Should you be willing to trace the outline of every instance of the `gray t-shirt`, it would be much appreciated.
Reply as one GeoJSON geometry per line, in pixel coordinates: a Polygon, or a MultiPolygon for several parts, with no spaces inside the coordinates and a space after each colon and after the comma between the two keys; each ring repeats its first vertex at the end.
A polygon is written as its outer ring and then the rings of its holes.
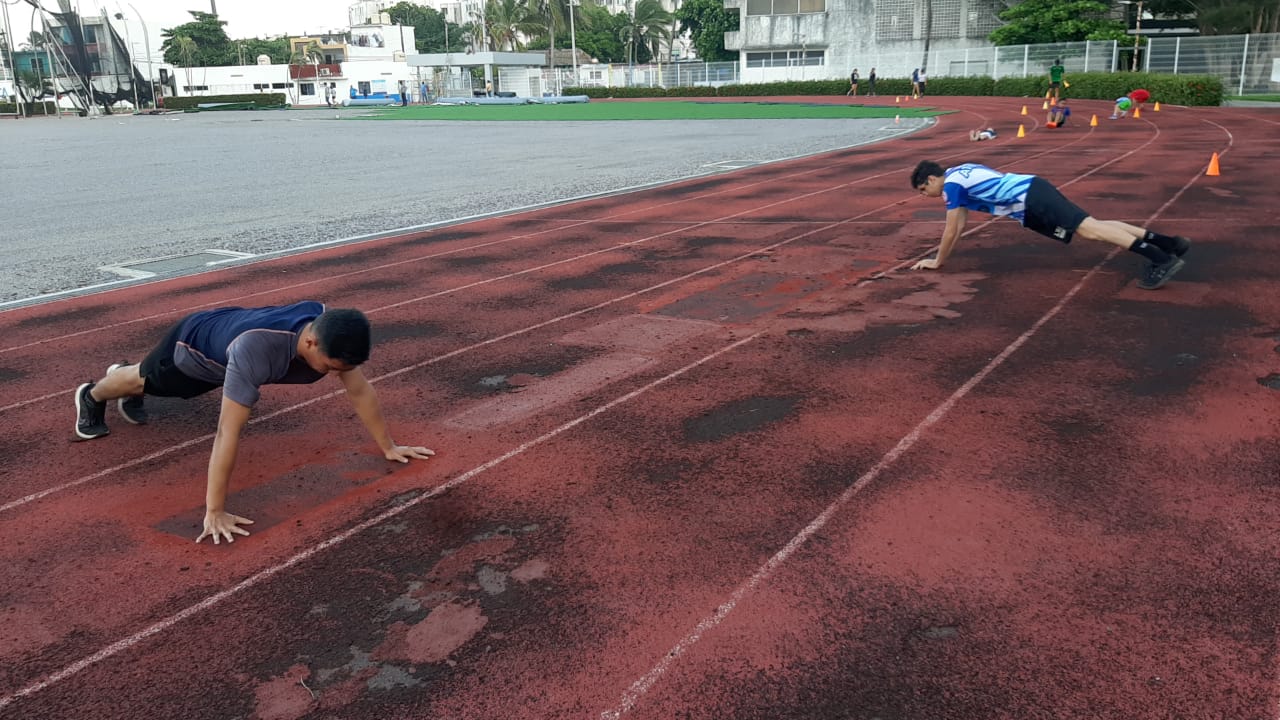
{"type": "Polygon", "coordinates": [[[224,397],[251,408],[260,397],[259,387],[264,384],[307,384],[320,380],[325,374],[311,369],[297,354],[298,333],[323,311],[323,304],[308,301],[288,306],[261,308],[228,308],[198,313],[187,318],[174,352],[174,365],[186,375],[195,379],[222,385],[224,397]]]}

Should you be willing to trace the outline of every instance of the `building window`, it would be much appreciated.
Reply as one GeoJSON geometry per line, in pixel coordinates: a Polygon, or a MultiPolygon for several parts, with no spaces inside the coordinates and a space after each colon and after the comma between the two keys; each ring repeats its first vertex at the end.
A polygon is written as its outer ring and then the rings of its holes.
{"type": "Polygon", "coordinates": [[[820,66],[825,64],[825,50],[788,50],[786,51],[764,52],[747,52],[747,68],[755,68],[801,66],[820,66]]]}
{"type": "Polygon", "coordinates": [[[371,91],[371,83],[367,81],[358,81],[358,93],[362,96],[366,96],[370,95],[371,91]]]}
{"type": "Polygon", "coordinates": [[[272,89],[285,89],[289,88],[289,83],[274,83],[270,85],[272,89]]]}
{"type": "Polygon", "coordinates": [[[313,96],[316,94],[315,89],[315,83],[300,83],[300,94],[304,96],[313,96]]]}
{"type": "Polygon", "coordinates": [[[826,0],[748,0],[746,11],[747,16],[806,14],[813,13],[821,13],[826,11],[826,0]]]}

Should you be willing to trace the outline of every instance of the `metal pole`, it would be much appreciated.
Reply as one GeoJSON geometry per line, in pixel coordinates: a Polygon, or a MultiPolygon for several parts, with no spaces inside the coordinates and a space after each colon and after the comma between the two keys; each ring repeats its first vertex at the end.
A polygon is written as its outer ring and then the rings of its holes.
{"type": "Polygon", "coordinates": [[[13,53],[13,37],[7,3],[0,2],[0,9],[3,13],[5,42],[8,53],[8,65],[10,77],[14,91],[13,98],[18,111],[19,117],[26,117],[26,107],[18,87],[17,70],[13,53]]]}
{"type": "MultiPolygon", "coordinates": [[[[52,55],[53,33],[42,8],[37,8],[36,12],[40,14],[45,33],[45,42],[46,58],[49,64],[50,79],[54,94],[55,115],[60,119],[63,117],[60,106],[58,94],[58,80],[52,55]]],[[[47,106],[42,102],[42,109],[45,110],[44,114],[47,115],[47,106]]],[[[41,100],[43,100],[43,85],[41,85],[41,100]]]]}
{"type": "Polygon", "coordinates": [[[1091,46],[1091,41],[1086,40],[1086,44],[1084,60],[1084,65],[1083,72],[1089,72],[1089,54],[1091,46]]]}
{"type": "Polygon", "coordinates": [[[1024,65],[1023,76],[1025,79],[1028,75],[1029,65],[1029,45],[1024,45],[1024,65]]]}
{"type": "Polygon", "coordinates": [[[131,34],[127,23],[122,13],[118,13],[114,16],[123,22],[126,32],[126,40],[129,45],[129,50],[127,56],[129,67],[130,83],[133,89],[134,101],[134,111],[136,112],[139,108],[139,100],[134,67],[134,61],[132,56],[133,46],[131,39],[131,34]]]}
{"type": "Polygon", "coordinates": [[[1181,36],[1175,38],[1175,55],[1173,65],[1173,74],[1177,75],[1180,56],[1180,46],[1181,36]]]}
{"type": "Polygon", "coordinates": [[[1133,65],[1130,67],[1129,72],[1138,72],[1138,41],[1142,39],[1142,6],[1143,0],[1138,0],[1138,17],[1133,19],[1133,65]]]}
{"type": "Polygon", "coordinates": [[[573,83],[576,87],[580,82],[578,68],[578,62],[576,54],[576,35],[574,15],[574,9],[577,5],[576,0],[570,0],[569,5],[569,13],[571,36],[572,67],[573,69],[573,83]]]}
{"type": "MultiPolygon", "coordinates": [[[[149,86],[153,92],[153,102],[155,99],[155,94],[154,77],[152,69],[152,57],[149,45],[149,32],[142,16],[131,3],[126,3],[135,13],[138,17],[144,31],[144,46],[147,56],[147,62],[148,74],[147,81],[149,86]]],[[[163,90],[160,91],[162,96],[163,90]]]]}
{"type": "Polygon", "coordinates": [[[1245,34],[1244,48],[1242,56],[1242,61],[1240,71],[1240,79],[1237,94],[1243,96],[1245,83],[1246,69],[1248,57],[1249,39],[1251,34],[1245,34]]]}

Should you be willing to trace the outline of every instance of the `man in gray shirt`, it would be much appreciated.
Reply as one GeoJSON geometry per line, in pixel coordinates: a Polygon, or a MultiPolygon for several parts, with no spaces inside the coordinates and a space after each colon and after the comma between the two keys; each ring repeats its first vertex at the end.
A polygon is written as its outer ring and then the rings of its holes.
{"type": "Polygon", "coordinates": [[[141,364],[114,364],[100,381],[81,384],[76,392],[77,436],[87,441],[110,433],[105,421],[106,402],[116,400],[123,419],[137,425],[148,421],[142,396],[191,398],[222,386],[223,392],[221,411],[209,466],[203,531],[195,541],[211,536],[215,544],[249,532],[240,526],[253,521],[225,511],[225,498],[241,434],[260,395],[260,385],[313,383],[332,373],[337,373],[356,412],[388,460],[401,462],[428,458],[435,453],[424,447],[396,445],[391,439],[374,390],[358,367],[368,359],[372,336],[367,318],[356,309],[326,310],[320,302],[306,301],[291,305],[260,308],[223,308],[191,314],[177,323],[141,364]]]}

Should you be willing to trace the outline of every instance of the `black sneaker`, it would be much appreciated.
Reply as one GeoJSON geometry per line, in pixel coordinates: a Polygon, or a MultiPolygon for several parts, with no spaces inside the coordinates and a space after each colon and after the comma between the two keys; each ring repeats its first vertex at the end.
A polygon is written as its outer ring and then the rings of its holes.
{"type": "Polygon", "coordinates": [[[77,411],[76,435],[82,439],[92,439],[109,434],[109,429],[105,422],[105,413],[106,403],[93,400],[89,392],[95,384],[91,382],[79,385],[75,395],[75,403],[77,411]]]}
{"type": "MultiPolygon", "coordinates": [[[[118,399],[117,404],[118,411],[127,422],[137,425],[147,424],[148,415],[144,405],[144,396],[128,396],[118,399]]],[[[120,367],[130,365],[128,361],[110,365],[107,370],[107,374],[120,367]]]]}
{"type": "Polygon", "coordinates": [[[1181,257],[1185,255],[1191,247],[1191,243],[1188,238],[1181,236],[1173,236],[1174,244],[1171,252],[1176,256],[1181,257]]]}
{"type": "Polygon", "coordinates": [[[1142,277],[1137,284],[1140,289],[1153,290],[1160,288],[1178,272],[1185,265],[1185,261],[1175,255],[1170,257],[1166,262],[1159,264],[1151,264],[1147,266],[1142,277]]]}

